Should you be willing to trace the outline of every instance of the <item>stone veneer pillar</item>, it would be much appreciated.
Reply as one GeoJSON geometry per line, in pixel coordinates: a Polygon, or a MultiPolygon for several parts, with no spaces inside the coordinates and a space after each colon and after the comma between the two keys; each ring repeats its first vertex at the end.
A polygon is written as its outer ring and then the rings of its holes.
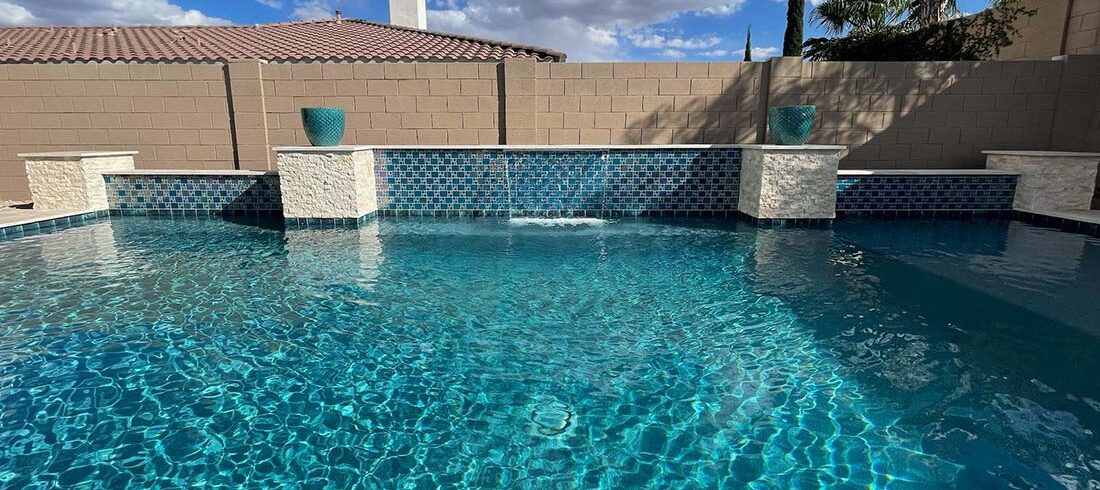
{"type": "Polygon", "coordinates": [[[275,147],[277,165],[279,173],[284,217],[287,221],[317,220],[316,224],[334,221],[341,224],[358,223],[361,219],[375,215],[377,208],[373,152],[369,146],[333,146],[329,147],[275,147]]]}
{"type": "Polygon", "coordinates": [[[844,146],[822,145],[746,145],[742,150],[739,200],[738,207],[739,211],[751,217],[764,220],[816,219],[833,219],[836,213],[836,181],[839,162],[844,146]]]}
{"type": "Polygon", "coordinates": [[[1100,166],[1100,153],[1059,152],[1055,151],[995,151],[982,151],[986,156],[986,168],[1020,173],[1016,188],[1013,209],[1025,211],[1058,210],[1090,210],[1096,185],[1097,173],[1100,166]]]}
{"type": "Polygon", "coordinates": [[[95,211],[108,209],[106,186],[102,173],[111,170],[134,170],[134,156],[138,151],[66,151],[43,153],[25,153],[17,155],[25,160],[26,171],[35,210],[74,210],[95,211]]]}

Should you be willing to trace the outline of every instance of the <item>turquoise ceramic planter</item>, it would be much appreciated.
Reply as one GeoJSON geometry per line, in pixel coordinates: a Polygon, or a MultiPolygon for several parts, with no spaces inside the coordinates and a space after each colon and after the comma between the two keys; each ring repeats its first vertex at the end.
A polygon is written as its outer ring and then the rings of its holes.
{"type": "Polygon", "coordinates": [[[340,144],[344,133],[345,125],[345,114],[343,109],[334,107],[301,108],[301,117],[307,137],[313,146],[335,146],[340,144]]]}
{"type": "Polygon", "coordinates": [[[812,105],[801,105],[797,106],[777,106],[769,109],[768,120],[771,143],[781,145],[801,145],[806,143],[812,130],[816,111],[816,107],[812,105]]]}

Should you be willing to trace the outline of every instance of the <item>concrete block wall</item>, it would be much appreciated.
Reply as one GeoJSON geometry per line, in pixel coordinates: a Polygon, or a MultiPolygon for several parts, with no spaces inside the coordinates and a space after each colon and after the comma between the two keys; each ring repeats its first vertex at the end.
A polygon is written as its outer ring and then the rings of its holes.
{"type": "Polygon", "coordinates": [[[152,64],[22,64],[0,66],[0,199],[28,199],[29,195],[23,161],[17,153],[74,150],[137,150],[141,152],[136,161],[140,168],[232,169],[234,160],[226,98],[226,83],[222,65],[152,64]]]}
{"type": "Polygon", "coordinates": [[[299,112],[302,107],[321,106],[342,107],[346,112],[345,144],[380,145],[429,144],[442,145],[499,144],[498,64],[492,63],[386,63],[374,64],[308,63],[276,64],[263,64],[261,71],[269,146],[310,144],[303,131],[299,112]]]}
{"type": "Polygon", "coordinates": [[[754,143],[758,141],[760,124],[763,120],[764,63],[574,63],[539,64],[516,62],[506,64],[506,139],[508,144],[663,144],[686,143],[754,143]]]}
{"type": "Polygon", "coordinates": [[[819,114],[809,143],[847,145],[851,149],[842,162],[842,168],[968,168],[981,167],[981,149],[1048,149],[1065,63],[1056,61],[973,62],[828,62],[800,63],[798,58],[771,59],[772,74],[768,105],[814,104],[819,114]]]}
{"type": "Polygon", "coordinates": [[[812,143],[849,145],[851,149],[841,162],[841,168],[977,168],[983,164],[982,149],[1099,151],[1100,137],[1100,55],[1072,55],[1056,61],[871,63],[805,62],[793,57],[750,63],[537,63],[529,61],[498,63],[268,63],[247,59],[223,64],[52,64],[0,65],[0,200],[29,198],[23,164],[16,153],[67,150],[137,149],[138,168],[274,169],[274,146],[309,144],[301,127],[300,107],[337,106],[347,110],[346,144],[373,145],[765,143],[768,106],[811,103],[819,107],[812,143]]]}
{"type": "Polygon", "coordinates": [[[1001,50],[997,58],[1001,60],[1048,59],[1054,56],[1076,54],[1100,54],[1100,0],[1025,0],[1023,5],[1036,11],[1035,15],[1019,19],[1017,26],[1019,34],[1013,44],[1001,50]]]}

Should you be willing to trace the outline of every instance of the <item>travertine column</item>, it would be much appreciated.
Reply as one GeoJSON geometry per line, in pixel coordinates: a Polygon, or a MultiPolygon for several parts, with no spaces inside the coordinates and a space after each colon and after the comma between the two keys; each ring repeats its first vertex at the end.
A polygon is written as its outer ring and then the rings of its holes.
{"type": "Polygon", "coordinates": [[[752,217],[762,219],[830,219],[835,217],[836,199],[836,178],[841,153],[845,147],[828,145],[746,145],[742,151],[739,201],[738,210],[752,217]]]}
{"type": "Polygon", "coordinates": [[[373,150],[366,146],[333,146],[329,147],[281,147],[275,148],[280,179],[284,218],[290,223],[299,224],[299,220],[335,220],[340,224],[355,224],[364,218],[373,216],[377,210],[373,150]]]}
{"type": "Polygon", "coordinates": [[[106,186],[101,172],[112,170],[134,170],[134,156],[138,151],[68,151],[45,153],[26,153],[17,155],[24,158],[34,207],[41,210],[84,210],[88,211],[108,209],[106,186]]]}
{"type": "Polygon", "coordinates": [[[1044,151],[985,151],[987,168],[1021,173],[1016,188],[1013,207],[1017,210],[1028,211],[1051,210],[1090,210],[1096,185],[1097,173],[1100,166],[1100,153],[1087,153],[1044,151]]]}

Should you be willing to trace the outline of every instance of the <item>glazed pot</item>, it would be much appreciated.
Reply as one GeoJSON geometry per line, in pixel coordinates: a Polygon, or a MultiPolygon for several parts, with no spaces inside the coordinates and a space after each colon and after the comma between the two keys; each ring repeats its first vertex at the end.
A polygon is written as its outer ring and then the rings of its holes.
{"type": "Polygon", "coordinates": [[[301,116],[304,129],[308,139],[313,146],[335,146],[340,144],[344,133],[345,125],[345,114],[344,109],[335,107],[310,107],[301,109],[301,116]]]}
{"type": "Polygon", "coordinates": [[[786,145],[801,145],[806,143],[812,130],[817,107],[810,105],[798,105],[796,106],[778,106],[769,108],[768,120],[770,140],[773,144],[786,145]]]}

